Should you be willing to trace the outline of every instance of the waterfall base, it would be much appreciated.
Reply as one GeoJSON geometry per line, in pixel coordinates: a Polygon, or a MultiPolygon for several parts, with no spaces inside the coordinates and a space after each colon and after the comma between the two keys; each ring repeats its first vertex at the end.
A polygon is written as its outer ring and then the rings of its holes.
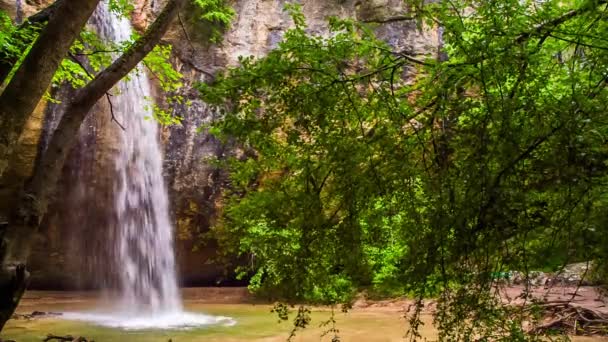
{"type": "Polygon", "coordinates": [[[236,324],[235,320],[229,317],[208,315],[204,314],[177,311],[154,314],[148,314],[144,313],[140,314],[113,312],[86,313],[70,312],[63,313],[62,318],[67,320],[82,321],[92,323],[100,326],[130,330],[173,330],[171,329],[184,330],[215,325],[228,326],[232,326],[236,324]]]}

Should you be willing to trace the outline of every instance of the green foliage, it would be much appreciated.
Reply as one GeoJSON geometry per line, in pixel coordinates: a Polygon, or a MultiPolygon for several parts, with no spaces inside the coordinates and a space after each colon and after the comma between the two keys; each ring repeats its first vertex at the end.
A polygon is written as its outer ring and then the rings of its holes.
{"type": "Polygon", "coordinates": [[[126,18],[129,18],[129,16],[133,11],[135,7],[134,6],[132,2],[132,0],[109,0],[108,2],[108,6],[110,10],[111,11],[126,18]]]}
{"type": "Polygon", "coordinates": [[[244,145],[244,149],[255,151],[255,159],[230,159],[234,189],[222,228],[221,238],[230,239],[238,252],[254,255],[255,272],[250,287],[254,290],[289,298],[302,298],[310,301],[335,303],[351,299],[355,285],[361,282],[381,286],[396,282],[390,271],[397,266],[406,249],[397,226],[405,229],[410,221],[396,210],[404,193],[381,194],[374,176],[382,167],[381,156],[374,151],[394,147],[398,154],[399,142],[372,132],[374,125],[367,125],[363,120],[402,120],[384,105],[391,92],[376,92],[371,88],[356,89],[360,85],[367,85],[370,78],[377,79],[390,76],[392,69],[398,69],[404,62],[393,56],[385,44],[375,39],[371,33],[349,21],[332,20],[333,38],[310,37],[306,33],[302,18],[295,15],[297,27],[287,32],[285,41],[265,59],[255,62],[249,58],[241,59],[242,67],[233,71],[213,88],[200,85],[208,100],[230,97],[237,98],[238,109],[227,113],[226,118],[216,129],[222,137],[238,138],[244,145]],[[374,71],[372,75],[363,78],[356,75],[356,69],[374,71]],[[367,106],[370,110],[358,111],[367,106]],[[275,95],[274,89],[282,89],[275,95]]]}
{"type": "Polygon", "coordinates": [[[38,26],[30,25],[23,29],[19,29],[19,27],[14,25],[11,19],[6,12],[0,10],[0,62],[10,62],[19,59],[30,43],[34,41],[37,36],[40,29],[38,26]]]}
{"type": "Polygon", "coordinates": [[[143,62],[147,68],[153,75],[159,83],[163,91],[168,92],[173,92],[181,88],[183,85],[182,81],[183,75],[174,69],[170,61],[172,54],[172,45],[157,45],[146,57],[143,62]]]}
{"type": "Polygon", "coordinates": [[[226,25],[230,24],[236,12],[231,7],[227,6],[224,0],[193,0],[196,6],[198,6],[203,12],[201,19],[214,23],[226,25]]]}
{"type": "Polygon", "coordinates": [[[0,10],[0,75],[6,79],[0,79],[0,82],[6,82],[10,77],[10,72],[19,64],[29,49],[30,45],[34,42],[38,35],[40,30],[40,26],[31,24],[20,26],[14,25],[11,19],[6,12],[0,10]]]}
{"type": "Polygon", "coordinates": [[[250,288],[259,293],[286,299],[333,303],[347,301],[357,289],[368,288],[381,292],[439,296],[441,309],[437,319],[443,340],[534,341],[523,329],[523,320],[531,318],[502,305],[492,288],[497,274],[509,270],[556,269],[575,261],[595,259],[605,263],[608,159],[607,82],[608,59],[606,1],[454,1],[413,4],[422,28],[441,24],[444,34],[441,54],[420,56],[399,52],[375,38],[371,29],[349,20],[330,19],[330,36],[309,35],[297,4],[288,7],[296,25],[273,52],[261,59],[243,58],[239,67],[227,71],[215,84],[199,86],[204,98],[224,110],[225,118],[210,130],[225,141],[235,141],[243,151],[226,161],[232,180],[222,220],[213,230],[226,252],[249,256],[251,262],[243,272],[252,275],[250,288]]]}
{"type": "MultiPolygon", "coordinates": [[[[176,70],[171,63],[172,49],[172,45],[157,45],[151,53],[144,59],[143,63],[149,72],[158,82],[162,90],[167,94],[166,99],[166,104],[170,105],[177,104],[187,104],[183,96],[179,92],[183,85],[183,75],[176,70]]],[[[150,101],[153,118],[163,125],[180,125],[183,117],[174,115],[172,111],[163,106],[157,106],[151,98],[150,101]]]]}
{"type": "Polygon", "coordinates": [[[124,50],[123,46],[103,41],[94,31],[84,30],[70,49],[70,53],[68,57],[64,59],[55,74],[52,81],[54,85],[69,84],[75,89],[83,87],[99,72],[111,64],[114,56],[124,50]]]}
{"type": "Polygon", "coordinates": [[[203,21],[202,22],[211,26],[211,42],[220,42],[222,35],[222,30],[230,25],[232,20],[236,14],[233,8],[228,5],[225,0],[193,0],[193,3],[200,12],[198,19],[203,21]]]}
{"type": "MultiPolygon", "coordinates": [[[[160,106],[155,103],[154,99],[148,98],[149,104],[147,109],[152,113],[152,117],[146,117],[145,120],[154,119],[159,123],[166,126],[176,125],[180,125],[183,119],[181,116],[174,115],[173,111],[160,106]]],[[[173,104],[173,101],[179,101],[180,96],[168,96],[168,102],[173,104]]]]}
{"type": "MultiPolygon", "coordinates": [[[[139,34],[134,33],[129,40],[121,42],[107,42],[100,38],[95,32],[84,29],[70,50],[70,54],[62,62],[53,79],[53,85],[68,84],[76,89],[82,88],[100,72],[111,64],[116,57],[125,52],[139,39],[139,34]]],[[[18,27],[13,24],[9,16],[5,12],[0,12],[0,64],[2,68],[12,69],[17,65],[19,60],[25,56],[30,44],[36,39],[41,27],[29,24],[18,27]]],[[[166,93],[167,104],[188,104],[179,93],[182,86],[182,75],[174,69],[170,59],[172,55],[172,45],[158,45],[142,62],[151,76],[158,81],[159,86],[166,93]]],[[[215,29],[213,38],[217,40],[220,36],[219,27],[228,25],[235,13],[223,0],[194,0],[193,2],[202,12],[198,20],[214,24],[215,29]]],[[[150,108],[154,118],[164,125],[181,124],[181,117],[174,115],[165,105],[159,106],[150,101],[150,108]]],[[[134,2],[130,0],[110,0],[108,4],[110,11],[128,18],[134,9],[134,2]]],[[[46,94],[45,99],[53,102],[57,102],[50,94],[46,94]]],[[[142,68],[137,68],[132,72],[142,72],[142,68]]]]}

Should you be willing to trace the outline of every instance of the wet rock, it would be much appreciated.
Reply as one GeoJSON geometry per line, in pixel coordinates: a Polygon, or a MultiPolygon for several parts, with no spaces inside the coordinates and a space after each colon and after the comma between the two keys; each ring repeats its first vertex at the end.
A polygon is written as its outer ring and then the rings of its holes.
{"type": "Polygon", "coordinates": [[[529,285],[536,286],[566,286],[589,285],[593,285],[593,280],[591,279],[590,270],[592,263],[585,262],[566,265],[563,269],[553,272],[530,271],[527,275],[523,272],[513,271],[508,272],[506,279],[508,284],[517,285],[525,285],[527,280],[529,285]]]}
{"type": "Polygon", "coordinates": [[[560,282],[564,283],[568,285],[591,285],[593,282],[591,278],[591,269],[594,263],[588,262],[583,262],[581,263],[575,263],[567,265],[559,272],[555,276],[556,280],[560,282]]]}

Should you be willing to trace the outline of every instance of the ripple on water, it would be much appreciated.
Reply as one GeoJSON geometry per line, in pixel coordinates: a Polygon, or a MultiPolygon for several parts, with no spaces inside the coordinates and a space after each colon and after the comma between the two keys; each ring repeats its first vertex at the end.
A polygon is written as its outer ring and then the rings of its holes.
{"type": "Polygon", "coordinates": [[[197,313],[181,312],[172,312],[150,315],[143,314],[109,313],[88,313],[66,312],[62,315],[62,319],[81,321],[87,322],[102,326],[130,330],[166,330],[173,329],[184,330],[214,325],[227,326],[232,326],[236,324],[236,320],[232,318],[223,316],[215,316],[197,313]]]}

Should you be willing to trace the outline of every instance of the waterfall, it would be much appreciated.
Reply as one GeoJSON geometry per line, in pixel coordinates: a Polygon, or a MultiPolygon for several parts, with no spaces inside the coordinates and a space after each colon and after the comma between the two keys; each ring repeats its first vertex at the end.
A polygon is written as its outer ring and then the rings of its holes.
{"type": "MultiPolygon", "coordinates": [[[[140,70],[118,85],[118,94],[112,97],[113,110],[125,128],[116,161],[116,170],[118,175],[116,196],[114,204],[118,221],[117,242],[115,253],[120,284],[121,300],[126,309],[137,311],[154,312],[181,311],[181,306],[176,278],[173,242],[173,228],[170,221],[168,198],[162,174],[162,157],[159,142],[157,123],[153,120],[144,120],[151,115],[146,102],[151,100],[150,84],[145,74],[140,70]]],[[[101,21],[106,39],[118,42],[127,41],[133,33],[130,24],[126,19],[105,12],[101,21]]]]}
{"type": "MultiPolygon", "coordinates": [[[[158,126],[150,111],[151,87],[144,70],[136,70],[114,87],[110,100],[112,113],[124,128],[120,133],[120,142],[116,153],[115,168],[114,210],[116,225],[108,239],[113,243],[112,260],[106,261],[113,264],[110,268],[116,272],[118,291],[117,307],[110,313],[98,314],[83,314],[67,313],[66,318],[92,321],[104,325],[133,329],[148,328],[164,328],[196,326],[218,323],[232,325],[235,321],[226,317],[218,317],[183,312],[176,272],[173,241],[173,229],[169,215],[169,201],[162,173],[162,159],[158,126]]],[[[107,3],[103,2],[95,12],[93,23],[101,37],[109,42],[120,43],[130,40],[133,32],[129,21],[109,11],[107,3]]]]}
{"type": "MultiPolygon", "coordinates": [[[[153,313],[182,310],[176,278],[173,242],[173,229],[169,216],[168,198],[162,174],[162,157],[159,142],[157,123],[153,120],[144,120],[151,115],[147,101],[151,101],[151,87],[143,70],[138,70],[117,85],[112,91],[111,103],[112,111],[124,128],[116,157],[117,188],[115,192],[114,206],[118,225],[116,232],[114,253],[119,283],[120,299],[125,311],[153,313]]],[[[109,12],[106,6],[100,6],[96,13],[98,30],[103,39],[117,43],[129,40],[133,32],[128,20],[109,12]]]]}

